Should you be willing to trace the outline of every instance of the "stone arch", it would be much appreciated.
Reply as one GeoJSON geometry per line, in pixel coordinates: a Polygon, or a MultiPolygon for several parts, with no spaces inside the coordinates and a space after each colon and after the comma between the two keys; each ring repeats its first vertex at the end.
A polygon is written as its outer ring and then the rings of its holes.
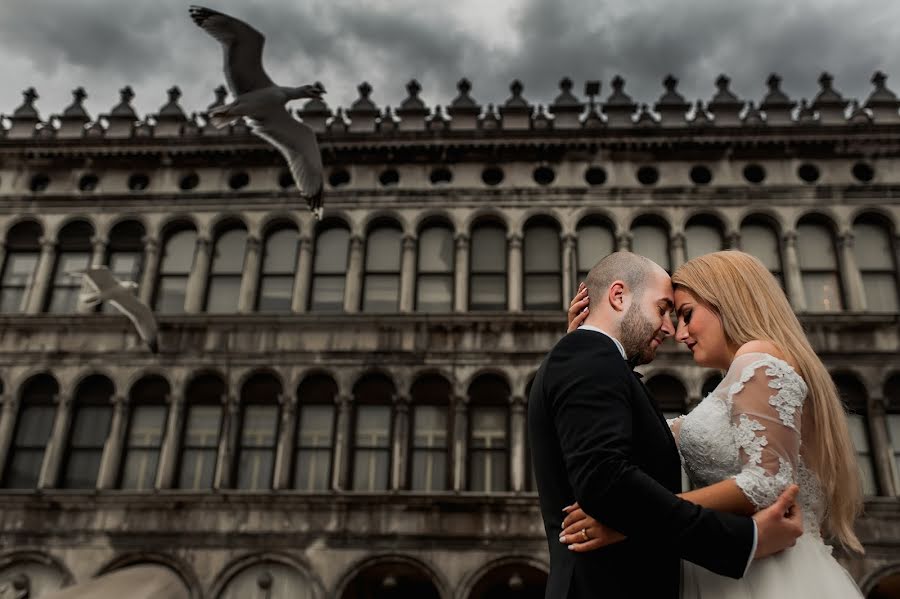
{"type": "Polygon", "coordinates": [[[268,551],[241,556],[224,567],[214,580],[208,596],[212,599],[236,598],[240,595],[224,594],[232,590],[231,585],[242,574],[258,566],[268,566],[276,568],[280,572],[274,576],[269,571],[269,581],[262,579],[265,573],[261,571],[256,580],[257,585],[264,589],[267,581],[271,588],[278,589],[274,585],[278,583],[277,575],[289,576],[293,573],[310,586],[306,589],[310,592],[302,596],[293,589],[295,594],[272,595],[272,599],[325,599],[326,595],[323,583],[310,565],[301,557],[283,552],[273,551],[268,551]]]}
{"type": "Polygon", "coordinates": [[[401,598],[412,597],[419,599],[450,599],[449,585],[442,575],[434,567],[420,559],[403,555],[390,554],[364,558],[351,566],[338,582],[335,589],[334,597],[341,599],[373,599],[384,596],[401,598]],[[358,584],[366,591],[375,583],[393,590],[393,594],[378,595],[370,594],[348,594],[357,590],[354,586],[358,584]]]}
{"type": "Polygon", "coordinates": [[[504,590],[511,597],[526,599],[543,599],[544,589],[549,572],[549,566],[544,562],[529,556],[512,556],[504,557],[488,562],[466,576],[456,595],[456,599],[505,599],[504,590]],[[509,591],[516,591],[515,596],[509,591]],[[518,581],[514,578],[518,573],[518,581]]]}
{"type": "Polygon", "coordinates": [[[187,562],[172,555],[150,551],[137,551],[123,554],[114,558],[97,570],[94,577],[99,577],[124,568],[141,565],[157,565],[165,567],[174,572],[186,587],[191,599],[202,599],[202,586],[198,577],[191,566],[187,562]]]}
{"type": "Polygon", "coordinates": [[[28,589],[36,592],[37,597],[48,591],[57,590],[73,584],[75,580],[71,572],[62,561],[45,552],[14,550],[0,555],[0,582],[4,582],[8,575],[11,579],[17,575],[24,575],[28,589]],[[32,587],[34,577],[41,579],[37,588],[32,587]]]}

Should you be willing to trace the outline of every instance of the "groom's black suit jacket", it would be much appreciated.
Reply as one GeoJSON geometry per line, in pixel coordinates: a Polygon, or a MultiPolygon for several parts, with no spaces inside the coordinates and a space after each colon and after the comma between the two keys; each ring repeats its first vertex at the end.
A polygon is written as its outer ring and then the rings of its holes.
{"type": "Polygon", "coordinates": [[[533,382],[528,405],[528,430],[542,514],[549,545],[551,563],[546,599],[618,598],[679,598],[681,556],[721,575],[740,578],[745,570],[753,543],[752,519],[708,510],[674,496],[682,490],[678,449],[657,404],[624,359],[611,338],[595,331],[580,329],[565,336],[547,355],[533,382]],[[586,513],[628,537],[625,541],[585,553],[575,553],[559,542],[564,507],[577,500],[586,513]]]}

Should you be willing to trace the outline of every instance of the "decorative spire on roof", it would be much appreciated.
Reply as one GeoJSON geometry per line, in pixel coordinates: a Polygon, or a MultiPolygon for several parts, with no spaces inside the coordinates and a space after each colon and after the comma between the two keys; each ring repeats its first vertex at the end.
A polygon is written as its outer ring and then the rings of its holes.
{"type": "Polygon", "coordinates": [[[553,128],[554,124],[554,120],[549,117],[546,112],[543,105],[538,105],[537,111],[533,120],[533,128],[537,130],[544,130],[553,128]]]}
{"type": "Polygon", "coordinates": [[[645,103],[641,105],[641,109],[635,124],[636,126],[644,128],[651,127],[655,127],[659,125],[659,122],[651,112],[648,105],[645,103]]]}
{"type": "Polygon", "coordinates": [[[350,127],[350,131],[356,132],[375,131],[377,124],[377,120],[380,114],[379,109],[370,97],[373,90],[372,86],[367,82],[363,82],[357,88],[360,96],[351,106],[346,115],[351,119],[350,127]]]}
{"type": "Polygon", "coordinates": [[[482,129],[490,130],[495,129],[499,129],[501,125],[500,119],[496,112],[493,104],[488,104],[484,114],[480,118],[480,124],[482,129]]]}
{"type": "Polygon", "coordinates": [[[85,134],[85,124],[91,120],[83,105],[84,100],[88,97],[83,87],[79,87],[72,91],[73,101],[71,105],[64,109],[63,114],[51,116],[51,120],[58,121],[57,137],[62,138],[79,138],[85,134]]]}
{"type": "Polygon", "coordinates": [[[470,81],[465,78],[461,78],[457,84],[457,88],[459,93],[449,106],[447,111],[451,119],[450,126],[454,130],[469,129],[475,129],[478,125],[478,117],[481,112],[482,108],[470,95],[472,86],[470,81]]]}
{"type": "Polygon", "coordinates": [[[690,121],[693,126],[705,126],[712,125],[713,123],[712,119],[704,106],[702,100],[697,100],[694,106],[693,114],[690,121]]]}
{"type": "Polygon", "coordinates": [[[516,79],[510,84],[511,97],[507,99],[503,106],[498,109],[503,122],[502,124],[504,129],[513,130],[529,129],[531,126],[531,117],[533,108],[522,95],[524,87],[520,80],[516,79]]]}
{"type": "Polygon", "coordinates": [[[418,96],[422,88],[418,81],[413,79],[406,86],[408,96],[401,104],[400,108],[396,111],[397,115],[401,120],[400,125],[400,130],[425,130],[425,120],[429,113],[424,101],[418,96]]]}
{"type": "Polygon", "coordinates": [[[898,115],[898,108],[900,108],[900,102],[895,93],[890,90],[886,87],[886,81],[887,77],[882,71],[876,71],[873,75],[871,81],[875,87],[875,89],[866,101],[864,107],[871,111],[875,122],[882,123],[895,123],[900,122],[900,115],[898,115]]]}
{"type": "Polygon", "coordinates": [[[747,110],[743,118],[744,125],[751,126],[761,126],[767,124],[759,110],[753,101],[749,101],[748,104],[747,110]]]}
{"type": "Polygon", "coordinates": [[[23,104],[19,106],[9,118],[12,125],[7,133],[7,137],[12,138],[30,138],[36,136],[36,127],[40,122],[40,118],[37,110],[34,104],[39,97],[33,86],[29,88],[23,91],[23,104]]]}
{"type": "Polygon", "coordinates": [[[322,132],[326,130],[328,121],[333,117],[333,113],[324,100],[320,98],[311,98],[296,112],[301,120],[315,131],[322,132]]]}
{"type": "Polygon", "coordinates": [[[872,123],[873,119],[868,110],[860,106],[859,100],[853,99],[850,104],[850,115],[848,119],[848,122],[855,125],[867,125],[872,123]]]}
{"type": "Polygon", "coordinates": [[[443,112],[441,105],[435,105],[433,113],[426,120],[426,127],[428,130],[435,131],[446,130],[448,126],[448,121],[443,112]]]}
{"type": "Polygon", "coordinates": [[[684,125],[686,121],[686,113],[690,109],[690,105],[681,94],[677,92],[678,79],[670,74],[666,76],[663,82],[666,91],[659,99],[654,108],[660,114],[661,120],[661,124],[671,126],[684,125]]]}
{"type": "Polygon", "coordinates": [[[803,98],[800,103],[800,106],[797,117],[798,122],[805,123],[816,123],[818,120],[815,110],[811,107],[807,99],[803,98]]]}
{"type": "Polygon", "coordinates": [[[780,86],[782,80],[779,75],[772,73],[767,80],[768,92],[760,104],[760,109],[766,113],[766,122],[770,125],[787,125],[793,123],[792,112],[796,105],[781,89],[780,86]]]}
{"type": "Polygon", "coordinates": [[[819,113],[819,121],[823,124],[837,124],[845,122],[845,110],[850,103],[842,97],[840,93],[833,89],[833,78],[828,72],[823,72],[819,79],[821,90],[812,103],[812,109],[819,113]]]}
{"type": "Polygon", "coordinates": [[[214,94],[215,98],[213,102],[207,107],[207,112],[213,109],[225,104],[225,100],[228,94],[228,91],[225,85],[220,85],[214,89],[214,94]]]}
{"type": "Polygon", "coordinates": [[[397,130],[398,126],[398,121],[391,106],[387,105],[378,120],[377,125],[376,123],[377,130],[384,132],[391,132],[397,130]]]}
{"type": "Polygon", "coordinates": [[[603,106],[604,111],[608,117],[608,122],[610,126],[629,126],[633,124],[632,116],[637,108],[637,104],[624,91],[625,80],[620,75],[616,75],[611,82],[613,88],[613,92],[607,99],[603,106]]]}
{"type": "Polygon", "coordinates": [[[181,121],[188,119],[178,102],[182,95],[182,93],[176,85],[167,90],[168,102],[160,108],[157,118],[169,118],[181,121]]]}
{"type": "Polygon", "coordinates": [[[327,125],[328,132],[345,132],[349,129],[345,117],[343,107],[338,107],[333,117],[327,125]]]}
{"type": "Polygon", "coordinates": [[[572,79],[565,77],[559,82],[560,93],[549,108],[554,117],[553,122],[555,128],[568,128],[570,129],[579,128],[581,124],[579,119],[581,114],[584,110],[585,104],[578,99],[571,91],[573,86],[572,79]]]}
{"type": "Polygon", "coordinates": [[[114,106],[108,116],[111,117],[119,117],[137,120],[138,116],[131,104],[131,102],[135,96],[135,95],[131,87],[126,85],[125,87],[120,90],[120,103],[114,106]]]}
{"type": "Polygon", "coordinates": [[[715,84],[717,88],[717,92],[708,104],[708,109],[713,115],[715,119],[715,124],[719,126],[731,126],[741,124],[740,117],[740,113],[745,104],[729,89],[730,82],[730,78],[722,73],[716,80],[715,84]]]}
{"type": "Polygon", "coordinates": [[[134,132],[134,128],[135,124],[138,120],[138,116],[131,105],[131,101],[135,95],[130,86],[126,86],[120,90],[120,102],[112,108],[109,114],[101,115],[107,122],[107,126],[105,134],[108,137],[130,137],[134,132]]]}
{"type": "Polygon", "coordinates": [[[582,123],[582,128],[593,129],[600,128],[605,126],[605,120],[597,108],[598,104],[595,100],[600,93],[602,83],[598,80],[590,80],[585,82],[585,94],[588,98],[588,109],[586,114],[582,123]]]}

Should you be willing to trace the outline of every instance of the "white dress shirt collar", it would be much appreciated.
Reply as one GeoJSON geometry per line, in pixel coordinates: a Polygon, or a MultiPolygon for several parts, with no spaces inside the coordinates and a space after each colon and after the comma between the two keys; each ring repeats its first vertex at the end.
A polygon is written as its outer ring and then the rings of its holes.
{"type": "Polygon", "coordinates": [[[622,356],[626,361],[628,360],[623,346],[619,340],[608,333],[602,330],[597,327],[591,325],[582,324],[578,328],[597,332],[605,335],[611,339],[614,343],[622,356]]]}

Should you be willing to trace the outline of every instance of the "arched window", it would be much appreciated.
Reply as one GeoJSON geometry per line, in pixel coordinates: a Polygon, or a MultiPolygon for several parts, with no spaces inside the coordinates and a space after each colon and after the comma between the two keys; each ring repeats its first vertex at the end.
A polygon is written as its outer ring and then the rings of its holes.
{"type": "Polygon", "coordinates": [[[15,225],[9,232],[6,239],[6,256],[0,276],[0,313],[24,313],[27,309],[27,305],[41,251],[40,243],[41,231],[40,225],[31,221],[26,221],[15,225]]]}
{"type": "MultiPolygon", "coordinates": [[[[888,410],[886,417],[889,441],[891,445],[893,458],[894,478],[895,481],[900,481],[900,373],[895,373],[887,379],[884,385],[883,392],[883,397],[888,410]]],[[[895,489],[896,494],[900,494],[900,489],[895,489]]]]}
{"type": "Polygon", "coordinates": [[[721,225],[718,220],[707,215],[698,215],[690,219],[686,225],[684,233],[685,239],[685,255],[688,260],[703,255],[723,250],[725,246],[721,225]]]}
{"type": "Polygon", "coordinates": [[[186,389],[186,410],[182,435],[180,462],[178,476],[178,488],[195,490],[211,488],[214,480],[222,421],[222,404],[226,389],[221,379],[213,375],[201,375],[193,380],[186,389]]]}
{"type": "Polygon", "coordinates": [[[159,313],[183,313],[185,309],[185,304],[188,280],[192,269],[195,255],[197,236],[195,229],[182,228],[171,233],[164,243],[160,263],[154,306],[159,313]]]}
{"type": "Polygon", "coordinates": [[[448,489],[450,485],[450,474],[449,451],[451,434],[449,412],[452,385],[441,375],[426,375],[416,380],[411,387],[410,448],[410,489],[421,491],[440,491],[448,489]]]}
{"type": "Polygon", "coordinates": [[[468,490],[483,492],[502,492],[509,490],[509,405],[510,389],[505,380],[498,375],[486,374],[474,379],[469,388],[468,490]]]}
{"type": "Polygon", "coordinates": [[[323,374],[316,374],[307,377],[298,387],[297,427],[293,482],[293,487],[303,491],[324,490],[331,488],[333,450],[335,429],[335,401],[338,391],[337,385],[331,377],[323,374]]]}
{"type": "Polygon", "coordinates": [[[402,231],[395,223],[383,223],[373,227],[367,235],[363,295],[363,311],[370,313],[386,313],[397,312],[399,305],[402,231]]]}
{"type": "Polygon", "coordinates": [[[857,220],[853,227],[855,256],[861,275],[868,311],[893,313],[898,311],[898,284],[895,260],[896,253],[893,246],[889,229],[878,219],[864,217],[857,220]]]}
{"type": "Polygon", "coordinates": [[[533,374],[526,386],[525,393],[525,420],[526,424],[525,431],[525,456],[526,460],[525,469],[525,490],[531,492],[537,491],[536,479],[534,471],[534,461],[532,455],[531,442],[528,433],[528,410],[529,400],[535,376],[533,374]]]}
{"type": "Polygon", "coordinates": [[[392,405],[395,389],[393,382],[383,375],[373,374],[362,378],[354,387],[354,419],[352,485],[352,490],[371,491],[387,490],[389,486],[391,461],[392,405]]]}
{"type": "Polygon", "coordinates": [[[667,271],[671,271],[671,265],[669,245],[669,235],[667,227],[658,219],[651,217],[637,218],[631,228],[632,239],[631,248],[632,252],[646,257],[655,262],[667,271]]]}
{"type": "Polygon", "coordinates": [[[296,229],[286,227],[274,230],[268,234],[265,241],[262,262],[262,270],[256,308],[259,312],[268,313],[289,313],[291,308],[298,248],[298,235],[296,229]]]}
{"type": "Polygon", "coordinates": [[[476,226],[471,233],[470,263],[469,309],[473,311],[486,310],[505,310],[507,306],[507,246],[506,231],[502,226],[491,223],[484,223],[476,226]]]}
{"type": "MultiPolygon", "coordinates": [[[[408,598],[423,599],[440,599],[441,595],[430,573],[408,560],[399,560],[395,561],[380,559],[376,562],[369,564],[359,570],[347,584],[339,596],[342,599],[408,598]]],[[[531,595],[522,597],[522,599],[531,599],[531,595]]]]}
{"type": "Polygon", "coordinates": [[[561,306],[561,258],[559,229],[553,221],[542,219],[536,219],[525,226],[523,243],[524,255],[524,307],[528,310],[558,310],[561,306]]]}
{"type": "Polygon", "coordinates": [[[81,275],[75,273],[89,267],[92,256],[92,239],[94,231],[91,225],[84,221],[76,221],[67,225],[60,231],[58,241],[58,252],[55,265],[52,286],[47,298],[46,311],[54,314],[75,313],[78,307],[80,291],[83,283],[81,275]]]}
{"type": "Polygon", "coordinates": [[[831,312],[843,310],[842,290],[838,267],[834,236],[832,230],[824,224],[813,220],[806,220],[797,226],[797,248],[799,265],[808,309],[811,312],[831,312]]]}
{"type": "Polygon", "coordinates": [[[207,313],[233,313],[237,312],[245,258],[246,239],[247,235],[246,230],[239,228],[234,228],[223,232],[219,235],[215,242],[211,265],[209,284],[207,290],[206,309],[207,313]]]}
{"type": "Polygon", "coordinates": [[[873,467],[871,443],[867,419],[867,393],[865,387],[855,375],[843,373],[837,373],[832,376],[840,396],[848,411],[848,423],[851,437],[856,451],[864,495],[869,496],[876,495],[878,491],[873,467]]]}
{"type": "Polygon", "coordinates": [[[340,312],[343,308],[346,274],[348,265],[349,241],[349,230],[342,224],[330,223],[319,230],[316,239],[310,299],[310,310],[317,312],[340,312]]]}
{"type": "MultiPolygon", "coordinates": [[[[116,225],[110,233],[107,251],[107,259],[106,263],[114,277],[120,281],[124,282],[128,281],[140,284],[143,268],[144,251],[143,240],[145,233],[143,226],[138,221],[125,221],[116,225]]],[[[105,312],[116,312],[115,308],[103,302],[101,309],[105,312]]]]}
{"type": "Polygon", "coordinates": [[[3,487],[15,489],[33,489],[37,487],[44,456],[52,432],[56,409],[56,399],[59,393],[59,385],[53,377],[45,374],[32,377],[22,387],[19,411],[12,443],[4,470],[3,487]]]}
{"type": "Polygon", "coordinates": [[[170,391],[169,383],[161,376],[148,376],[137,382],[131,389],[129,400],[129,419],[118,487],[125,489],[144,490],[154,489],[156,480],[160,453],[165,434],[168,410],[167,401],[170,391]]]}
{"type": "Polygon", "coordinates": [[[98,375],[92,375],[80,383],[75,393],[72,421],[66,450],[59,478],[60,488],[91,489],[96,487],[103,450],[108,436],[112,413],[112,397],[114,393],[114,386],[108,378],[98,375]]]}
{"type": "Polygon", "coordinates": [[[740,229],[741,245],[742,251],[750,254],[760,260],[779,282],[784,289],[784,279],[779,237],[776,228],[766,219],[759,217],[750,217],[744,221],[740,229]]]}
{"type": "Polygon", "coordinates": [[[275,456],[278,437],[280,414],[279,398],[282,393],[282,387],[277,378],[270,374],[257,374],[245,383],[241,392],[241,422],[237,462],[236,482],[239,489],[257,490],[272,489],[275,456]]]}
{"type": "Polygon", "coordinates": [[[585,280],[590,269],[604,257],[615,251],[615,236],[612,228],[601,221],[593,221],[589,220],[580,224],[577,230],[577,278],[576,285],[585,280]]]}
{"type": "MultiPolygon", "coordinates": [[[[303,599],[316,596],[315,592],[310,589],[315,588],[315,584],[306,573],[289,564],[271,560],[261,560],[255,562],[229,578],[222,591],[217,595],[217,599],[303,599]]],[[[187,592],[182,596],[188,596],[187,592]]]]}
{"type": "Polygon", "coordinates": [[[450,312],[453,308],[454,274],[454,245],[452,229],[445,225],[432,225],[421,230],[418,239],[418,263],[416,309],[420,312],[450,312]]]}

